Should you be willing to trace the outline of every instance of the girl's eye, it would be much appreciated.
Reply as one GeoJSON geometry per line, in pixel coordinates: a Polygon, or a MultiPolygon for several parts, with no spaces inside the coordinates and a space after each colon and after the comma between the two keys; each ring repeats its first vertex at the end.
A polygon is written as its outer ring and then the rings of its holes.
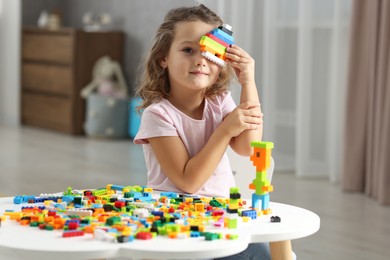
{"type": "Polygon", "coordinates": [[[194,53],[194,49],[189,47],[187,47],[183,49],[183,52],[190,54],[194,53]]]}

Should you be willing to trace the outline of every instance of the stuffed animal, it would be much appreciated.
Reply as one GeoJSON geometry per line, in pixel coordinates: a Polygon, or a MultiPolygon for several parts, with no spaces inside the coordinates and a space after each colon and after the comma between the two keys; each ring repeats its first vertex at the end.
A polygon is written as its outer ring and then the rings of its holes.
{"type": "Polygon", "coordinates": [[[96,62],[93,69],[93,78],[91,82],[81,90],[81,96],[86,99],[91,93],[96,92],[102,96],[106,96],[118,98],[127,98],[128,90],[122,71],[120,64],[107,56],[103,56],[98,60],[96,62]]]}
{"type": "Polygon", "coordinates": [[[127,137],[128,103],[128,89],[120,66],[118,62],[112,60],[107,56],[105,56],[97,60],[93,69],[93,78],[91,82],[81,90],[81,96],[87,100],[86,114],[85,131],[88,136],[116,138],[127,137]]]}

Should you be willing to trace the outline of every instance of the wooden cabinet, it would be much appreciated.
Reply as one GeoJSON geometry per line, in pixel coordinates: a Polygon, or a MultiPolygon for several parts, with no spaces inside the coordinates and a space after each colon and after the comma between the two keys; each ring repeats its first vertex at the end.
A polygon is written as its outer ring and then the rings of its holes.
{"type": "Polygon", "coordinates": [[[91,81],[93,66],[100,57],[107,55],[122,64],[124,55],[124,34],[120,32],[89,32],[68,28],[53,31],[31,27],[22,29],[21,98],[21,118],[22,124],[35,126],[54,130],[76,135],[83,134],[83,126],[85,118],[85,101],[80,96],[81,89],[91,81]]]}

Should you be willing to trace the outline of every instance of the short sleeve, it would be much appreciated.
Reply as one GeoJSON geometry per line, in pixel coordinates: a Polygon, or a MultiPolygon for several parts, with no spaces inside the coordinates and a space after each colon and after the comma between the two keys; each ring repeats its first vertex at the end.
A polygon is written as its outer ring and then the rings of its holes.
{"type": "Polygon", "coordinates": [[[221,98],[221,109],[223,117],[223,118],[231,112],[236,108],[236,105],[232,97],[230,92],[226,92],[220,96],[221,98]]]}
{"type": "Polygon", "coordinates": [[[139,130],[136,136],[133,141],[136,144],[145,144],[149,143],[147,139],[149,138],[163,136],[178,136],[178,133],[173,121],[165,111],[160,107],[147,107],[143,112],[141,118],[141,122],[139,130]]]}

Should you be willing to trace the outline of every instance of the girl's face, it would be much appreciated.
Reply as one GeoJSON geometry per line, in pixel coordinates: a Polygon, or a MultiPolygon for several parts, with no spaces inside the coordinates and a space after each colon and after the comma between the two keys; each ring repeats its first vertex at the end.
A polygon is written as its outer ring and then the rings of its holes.
{"type": "Polygon", "coordinates": [[[199,43],[201,37],[213,29],[215,26],[199,21],[195,21],[191,22],[183,22],[176,25],[175,35],[168,54],[161,62],[161,67],[168,68],[171,92],[176,93],[174,92],[184,93],[181,91],[197,91],[201,90],[204,91],[209,87],[210,87],[217,81],[221,68],[216,64],[204,58],[201,54],[199,43]]]}

